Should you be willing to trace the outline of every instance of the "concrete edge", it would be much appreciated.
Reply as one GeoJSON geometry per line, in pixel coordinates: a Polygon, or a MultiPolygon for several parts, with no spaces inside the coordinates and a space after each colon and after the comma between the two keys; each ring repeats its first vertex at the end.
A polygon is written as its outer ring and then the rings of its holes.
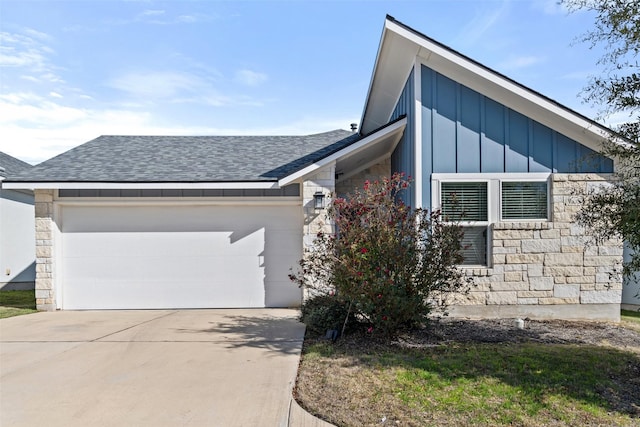
{"type": "Polygon", "coordinates": [[[309,413],[301,407],[292,396],[289,407],[289,419],[288,426],[291,427],[335,427],[335,426],[327,422],[316,417],[309,413]]]}

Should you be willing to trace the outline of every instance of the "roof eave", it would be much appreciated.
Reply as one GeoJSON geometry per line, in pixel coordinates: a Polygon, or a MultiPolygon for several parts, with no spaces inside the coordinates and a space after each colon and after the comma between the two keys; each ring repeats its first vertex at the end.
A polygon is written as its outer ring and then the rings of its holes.
{"type": "Polygon", "coordinates": [[[389,138],[392,138],[392,144],[391,151],[399,141],[407,125],[407,121],[406,117],[402,117],[363,137],[356,142],[313,163],[287,176],[280,179],[277,184],[281,187],[302,179],[312,174],[318,170],[330,164],[355,155],[361,153],[365,150],[373,145],[389,138]]]}
{"type": "Polygon", "coordinates": [[[366,98],[359,129],[362,134],[367,134],[389,122],[389,120],[409,74],[413,66],[414,59],[418,52],[416,47],[406,39],[394,37],[392,25],[395,19],[387,14],[385,21],[366,98]],[[393,59],[388,59],[388,55],[393,55],[393,59]],[[391,62],[394,66],[388,66],[391,62]],[[394,44],[399,41],[400,45],[394,44]]]}
{"type": "Polygon", "coordinates": [[[31,190],[42,189],[276,189],[280,188],[277,181],[241,181],[231,182],[227,181],[221,182],[100,182],[78,181],[53,181],[49,182],[41,181],[12,181],[10,182],[4,181],[2,185],[6,189],[27,189],[31,190]]]}

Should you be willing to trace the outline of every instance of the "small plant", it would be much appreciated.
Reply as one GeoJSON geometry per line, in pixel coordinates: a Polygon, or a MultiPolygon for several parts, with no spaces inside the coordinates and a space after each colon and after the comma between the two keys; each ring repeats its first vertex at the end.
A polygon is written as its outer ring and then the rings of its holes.
{"type": "Polygon", "coordinates": [[[364,187],[345,198],[335,199],[327,212],[337,228],[334,235],[319,233],[312,247],[301,261],[299,272],[289,275],[292,280],[316,295],[331,295],[367,326],[369,332],[392,336],[403,330],[424,324],[433,312],[446,310],[449,295],[468,290],[468,280],[456,266],[462,262],[461,241],[463,233],[460,226],[443,222],[439,212],[430,213],[421,209],[412,209],[400,200],[401,193],[409,188],[409,181],[401,174],[395,174],[390,178],[365,183],[364,187]]]}
{"type": "Polygon", "coordinates": [[[348,332],[356,328],[357,321],[353,313],[349,309],[348,303],[334,295],[324,294],[320,294],[311,297],[304,302],[301,309],[300,321],[306,325],[309,332],[315,335],[324,335],[327,331],[332,330],[341,332],[345,322],[349,327],[348,332]]]}

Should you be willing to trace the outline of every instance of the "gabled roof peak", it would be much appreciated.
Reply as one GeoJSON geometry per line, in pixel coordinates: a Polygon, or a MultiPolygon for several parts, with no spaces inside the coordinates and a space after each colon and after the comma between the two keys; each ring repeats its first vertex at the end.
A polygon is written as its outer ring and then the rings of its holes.
{"type": "Polygon", "coordinates": [[[0,151],[0,169],[2,169],[1,173],[3,177],[10,177],[31,169],[33,167],[32,165],[5,153],[0,151]]]}
{"type": "MultiPolygon", "coordinates": [[[[489,98],[525,115],[574,139],[579,139],[592,148],[597,150],[603,138],[615,136],[615,133],[608,128],[544,95],[522,84],[435,40],[399,21],[392,16],[387,15],[385,21],[360,127],[361,131],[365,133],[380,126],[389,120],[411,71],[416,64],[425,66],[489,98]]],[[[419,71],[414,74],[414,79],[420,79],[419,71]]]]}

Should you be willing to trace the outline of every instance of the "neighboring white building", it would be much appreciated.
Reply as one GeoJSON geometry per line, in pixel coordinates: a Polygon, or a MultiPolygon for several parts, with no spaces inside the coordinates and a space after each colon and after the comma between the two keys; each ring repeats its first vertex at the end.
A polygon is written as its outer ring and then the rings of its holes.
{"type": "MultiPolygon", "coordinates": [[[[622,292],[622,309],[640,311],[640,273],[636,273],[635,275],[624,279],[624,284],[622,292]]],[[[624,249],[624,261],[626,262],[630,261],[631,256],[631,252],[629,248],[625,246],[624,249]]]]}
{"type": "Polygon", "coordinates": [[[33,289],[35,280],[35,243],[34,196],[32,191],[22,189],[2,189],[2,180],[29,170],[32,166],[0,151],[0,290],[33,289]]]}

